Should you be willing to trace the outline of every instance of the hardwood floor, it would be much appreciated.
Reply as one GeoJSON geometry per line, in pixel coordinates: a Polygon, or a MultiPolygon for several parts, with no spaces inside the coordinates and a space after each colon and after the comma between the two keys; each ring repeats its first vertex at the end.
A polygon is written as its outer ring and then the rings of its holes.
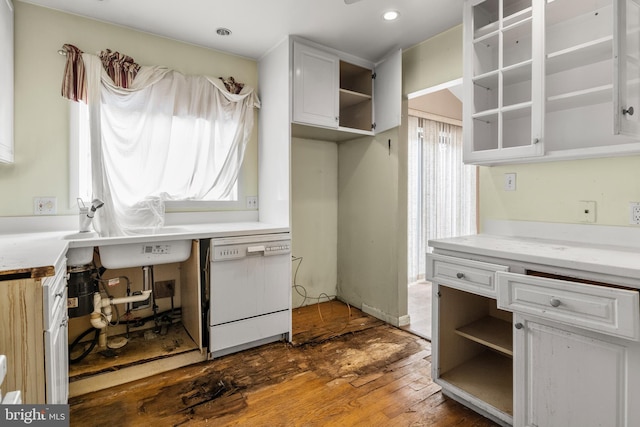
{"type": "Polygon", "coordinates": [[[120,386],[72,398],[70,404],[72,426],[280,426],[464,426],[489,427],[495,424],[441,394],[439,387],[430,380],[430,343],[424,339],[388,325],[340,302],[333,301],[293,310],[293,344],[275,343],[186,367],[120,386]]]}

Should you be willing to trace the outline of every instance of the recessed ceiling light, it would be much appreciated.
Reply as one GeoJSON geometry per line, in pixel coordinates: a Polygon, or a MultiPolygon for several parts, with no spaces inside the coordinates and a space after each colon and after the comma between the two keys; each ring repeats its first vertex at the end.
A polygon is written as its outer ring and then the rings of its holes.
{"type": "Polygon", "coordinates": [[[231,34],[231,30],[230,30],[226,28],[221,28],[223,27],[216,29],[216,33],[221,36],[227,36],[231,34]]]}
{"type": "Polygon", "coordinates": [[[399,12],[394,10],[390,10],[390,11],[385,12],[382,16],[384,20],[388,21],[392,21],[397,19],[399,16],[399,12]]]}

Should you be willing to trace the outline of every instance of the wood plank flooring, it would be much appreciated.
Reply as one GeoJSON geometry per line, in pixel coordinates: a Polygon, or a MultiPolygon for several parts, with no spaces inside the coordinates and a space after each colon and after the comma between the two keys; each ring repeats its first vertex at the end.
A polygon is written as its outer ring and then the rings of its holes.
{"type": "Polygon", "coordinates": [[[120,386],[72,398],[70,404],[72,426],[307,426],[462,426],[489,427],[495,424],[441,394],[439,387],[430,380],[430,344],[426,340],[386,324],[340,302],[333,301],[293,310],[294,343],[275,343],[179,369],[120,386]]]}

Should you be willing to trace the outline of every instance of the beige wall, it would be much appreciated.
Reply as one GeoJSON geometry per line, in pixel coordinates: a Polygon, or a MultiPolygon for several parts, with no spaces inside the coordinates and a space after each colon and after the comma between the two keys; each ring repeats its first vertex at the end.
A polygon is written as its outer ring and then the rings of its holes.
{"type": "MultiPolygon", "coordinates": [[[[17,1],[15,5],[15,163],[10,165],[0,164],[0,216],[27,216],[33,214],[33,196],[56,196],[58,204],[58,214],[72,214],[76,212],[69,207],[69,175],[68,150],[69,130],[68,101],[59,96],[65,59],[56,52],[66,43],[74,44],[83,51],[93,53],[108,48],[126,53],[142,65],[166,65],[187,74],[204,74],[217,77],[232,75],[238,80],[257,88],[257,65],[255,61],[170,40],[116,26],[62,13],[17,1]]],[[[245,194],[257,194],[257,131],[255,129],[245,157],[242,179],[245,194]]]]}
{"type": "Polygon", "coordinates": [[[403,80],[403,94],[405,95],[444,83],[458,79],[462,77],[462,24],[448,30],[404,51],[402,56],[403,80]]]}
{"type": "Polygon", "coordinates": [[[304,288],[293,292],[293,307],[319,302],[316,298],[323,294],[332,296],[336,295],[337,273],[338,207],[338,151],[337,144],[333,142],[296,138],[292,138],[291,144],[292,162],[291,172],[292,204],[292,256],[303,258],[302,262],[294,260],[293,265],[296,284],[304,288]],[[305,294],[312,299],[303,300],[299,293],[305,294]]]}
{"type": "Polygon", "coordinates": [[[582,217],[578,202],[582,200],[596,201],[596,224],[602,225],[629,226],[629,201],[640,202],[640,156],[629,156],[621,158],[608,158],[489,167],[480,167],[480,216],[481,224],[487,220],[515,220],[566,223],[581,223],[582,217]],[[516,191],[504,191],[504,174],[516,172],[516,191]]]}
{"type": "MultiPolygon", "coordinates": [[[[406,263],[399,266],[398,253],[401,244],[406,246],[406,234],[398,233],[399,221],[407,222],[400,217],[407,209],[399,204],[398,177],[398,154],[400,147],[399,127],[370,138],[362,138],[339,144],[338,239],[338,281],[341,298],[360,307],[369,306],[391,321],[402,313],[399,306],[398,287],[399,268],[406,272],[406,263]]],[[[406,279],[402,287],[406,289],[406,279]]]]}

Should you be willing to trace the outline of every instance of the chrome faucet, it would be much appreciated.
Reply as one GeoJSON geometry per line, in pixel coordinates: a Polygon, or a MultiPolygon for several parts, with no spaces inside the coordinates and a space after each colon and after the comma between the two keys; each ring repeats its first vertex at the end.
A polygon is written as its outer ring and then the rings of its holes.
{"type": "Polygon", "coordinates": [[[78,199],[79,211],[79,232],[89,232],[96,210],[100,208],[104,205],[104,202],[97,198],[92,201],[91,207],[87,207],[81,199],[78,199]]]}

